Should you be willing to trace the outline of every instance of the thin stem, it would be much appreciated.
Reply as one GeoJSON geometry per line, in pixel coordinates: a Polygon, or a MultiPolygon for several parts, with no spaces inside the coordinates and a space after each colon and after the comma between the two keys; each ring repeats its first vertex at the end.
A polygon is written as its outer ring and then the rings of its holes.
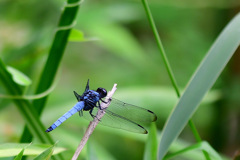
{"type": "Polygon", "coordinates": [[[48,89],[41,93],[32,95],[23,95],[25,94],[21,95],[12,95],[0,94],[0,98],[7,99],[15,99],[30,100],[39,99],[44,97],[50,94],[55,88],[57,84],[58,80],[56,80],[48,89]]]}
{"type": "Polygon", "coordinates": [[[180,92],[177,86],[177,84],[173,73],[169,63],[165,52],[161,41],[157,30],[150,10],[148,4],[146,0],[142,0],[143,5],[146,13],[147,15],[148,20],[151,27],[156,40],[157,44],[160,54],[162,57],[169,76],[172,84],[175,90],[178,97],[180,97],[180,92]]]}
{"type": "MultiPolygon", "coordinates": [[[[195,144],[185,148],[174,153],[170,154],[166,156],[165,156],[163,160],[172,159],[174,158],[172,157],[174,157],[181,154],[185,153],[192,150],[195,150],[203,148],[202,146],[204,145],[202,144],[206,142],[199,142],[195,144]]],[[[209,154],[206,159],[209,160],[211,160],[209,156],[209,154]]],[[[205,149],[204,151],[206,152],[205,149]]]]}
{"type": "MultiPolygon", "coordinates": [[[[195,138],[197,142],[202,142],[201,138],[198,132],[197,131],[197,130],[194,124],[191,119],[190,119],[188,123],[192,131],[192,133],[193,133],[195,138]]],[[[202,151],[204,155],[207,160],[210,160],[210,157],[208,153],[204,150],[202,150],[202,151]]]]}
{"type": "Polygon", "coordinates": [[[104,116],[105,112],[104,110],[109,106],[111,102],[111,98],[116,90],[117,88],[116,89],[117,84],[114,84],[114,85],[111,91],[109,92],[108,93],[107,98],[104,100],[109,103],[101,103],[101,108],[104,108],[101,110],[99,109],[96,115],[96,116],[93,121],[91,121],[81,141],[72,158],[72,160],[77,160],[78,157],[83,148],[87,142],[90,136],[93,132],[99,122],[100,119],[104,116]]]}
{"type": "MultiPolygon", "coordinates": [[[[148,4],[147,0],[142,0],[142,3],[146,13],[148,20],[153,32],[154,36],[156,40],[157,44],[160,54],[162,57],[169,76],[172,84],[176,92],[178,98],[180,98],[180,92],[177,85],[174,75],[171,68],[168,60],[164,49],[159,35],[154,21],[148,4]]],[[[191,119],[190,118],[189,123],[188,123],[192,131],[197,142],[201,142],[202,141],[200,136],[199,135],[195,126],[191,119]]],[[[207,152],[205,151],[203,151],[203,153],[206,159],[208,160],[209,158],[209,156],[207,152]]]]}

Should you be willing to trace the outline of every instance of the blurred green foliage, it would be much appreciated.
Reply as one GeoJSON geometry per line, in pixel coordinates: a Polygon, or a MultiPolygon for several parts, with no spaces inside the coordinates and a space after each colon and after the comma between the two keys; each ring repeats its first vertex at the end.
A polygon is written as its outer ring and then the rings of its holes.
{"type": "MultiPolygon", "coordinates": [[[[81,31],[85,37],[93,37],[99,39],[95,41],[79,42],[68,42],[58,75],[59,79],[57,87],[50,95],[49,100],[41,117],[43,122],[48,126],[73,106],[76,101],[72,91],[83,92],[87,79],[90,78],[90,88],[95,89],[102,86],[108,90],[117,82],[118,88],[115,97],[121,100],[147,108],[155,112],[158,117],[157,126],[158,131],[162,130],[163,124],[178,100],[172,87],[158,50],[141,3],[135,0],[115,1],[104,0],[100,1],[89,1],[85,0],[77,17],[75,28],[81,31]]],[[[240,3],[236,0],[226,1],[192,1],[188,0],[182,1],[149,1],[152,13],[179,87],[184,88],[192,74],[218,34],[229,21],[239,10],[240,3]]],[[[0,5],[0,57],[4,63],[21,71],[32,79],[32,85],[25,89],[26,94],[33,94],[37,84],[48,54],[62,9],[65,1],[37,1],[27,0],[23,1],[1,0],[0,5]]],[[[239,55],[236,54],[215,85],[213,90],[209,93],[193,118],[202,138],[207,140],[218,152],[231,156],[239,147],[240,140],[239,109],[239,78],[240,68],[238,67],[239,55]]],[[[88,146],[88,153],[93,145],[94,151],[102,149],[101,153],[116,159],[142,159],[147,135],[140,135],[106,127],[98,126],[91,137],[88,146]]],[[[24,127],[24,121],[10,100],[0,99],[0,142],[18,142],[24,127]]],[[[60,140],[59,145],[69,149],[64,156],[70,158],[80,141],[88,122],[75,115],[51,133],[55,140],[60,140]]],[[[180,136],[182,141],[179,146],[183,148],[190,142],[194,142],[192,134],[187,126],[180,136]]],[[[83,160],[88,154],[85,147],[84,152],[80,155],[83,160]]],[[[5,94],[5,89],[1,86],[0,93],[5,94]]],[[[192,159],[188,154],[181,159],[192,159]]]]}

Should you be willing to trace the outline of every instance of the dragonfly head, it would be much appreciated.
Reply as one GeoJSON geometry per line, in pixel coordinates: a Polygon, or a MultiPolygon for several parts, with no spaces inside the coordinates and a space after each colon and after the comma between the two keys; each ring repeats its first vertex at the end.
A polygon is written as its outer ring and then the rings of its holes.
{"type": "Polygon", "coordinates": [[[107,92],[106,89],[102,88],[98,88],[96,92],[98,92],[100,96],[100,98],[103,98],[107,96],[107,92]]]}

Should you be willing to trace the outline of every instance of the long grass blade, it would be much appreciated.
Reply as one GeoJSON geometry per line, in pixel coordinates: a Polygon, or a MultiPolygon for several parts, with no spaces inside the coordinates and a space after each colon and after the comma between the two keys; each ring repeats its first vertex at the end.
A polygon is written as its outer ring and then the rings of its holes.
{"type": "MultiPolygon", "coordinates": [[[[50,137],[50,136],[44,133],[44,127],[39,118],[37,115],[36,111],[34,110],[28,100],[14,99],[13,101],[16,105],[18,109],[22,115],[26,122],[27,126],[33,135],[35,135],[41,142],[48,143],[53,143],[53,141],[50,137]]],[[[23,93],[21,88],[13,81],[11,74],[7,71],[6,67],[0,58],[0,79],[2,82],[7,91],[12,95],[16,95],[18,96],[22,94],[23,93]]]]}
{"type": "Polygon", "coordinates": [[[157,44],[160,54],[161,55],[164,62],[164,64],[166,68],[172,84],[175,90],[178,97],[180,97],[180,92],[177,85],[173,72],[170,65],[164,49],[159,35],[153,18],[148,4],[147,1],[148,0],[142,0],[142,3],[146,13],[149,23],[151,27],[156,40],[157,44]]]}
{"type": "Polygon", "coordinates": [[[240,43],[240,14],[238,14],[225,28],[212,46],[200,65],[192,77],[188,85],[172,113],[167,122],[165,126],[163,131],[163,135],[160,142],[159,151],[159,159],[162,159],[167,152],[169,147],[174,140],[180,133],[188,121],[197,109],[200,103],[204,96],[209,90],[212,86],[224,68],[229,60],[232,56],[240,43]]]}
{"type": "Polygon", "coordinates": [[[157,136],[157,128],[155,123],[152,123],[150,127],[150,128],[147,141],[146,142],[144,154],[144,160],[156,160],[157,158],[157,151],[158,147],[157,136]]]}
{"type": "Polygon", "coordinates": [[[43,152],[35,158],[33,159],[36,160],[49,160],[50,159],[52,155],[54,150],[54,146],[52,146],[50,147],[43,152]]]}
{"type": "MultiPolygon", "coordinates": [[[[4,144],[0,144],[0,159],[2,159],[4,157],[10,157],[17,156],[18,158],[19,153],[23,150],[24,150],[23,155],[35,156],[40,154],[53,145],[43,144],[35,144],[17,143],[2,143],[4,144]]],[[[54,150],[53,155],[58,154],[65,151],[66,149],[62,147],[54,147],[54,150]]]]}

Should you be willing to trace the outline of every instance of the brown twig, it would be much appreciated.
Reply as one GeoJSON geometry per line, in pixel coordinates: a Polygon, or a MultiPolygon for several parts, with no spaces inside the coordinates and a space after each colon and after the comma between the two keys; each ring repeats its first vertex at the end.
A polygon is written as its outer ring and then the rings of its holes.
{"type": "Polygon", "coordinates": [[[106,99],[104,100],[108,103],[101,103],[101,108],[104,108],[101,110],[99,109],[96,115],[96,116],[93,121],[91,121],[81,141],[79,145],[72,158],[72,160],[77,160],[77,159],[79,155],[89,138],[92,133],[99,122],[99,120],[103,117],[105,113],[104,109],[105,109],[109,106],[111,102],[110,100],[117,88],[116,89],[117,84],[114,84],[114,85],[111,91],[109,91],[106,99]]]}

